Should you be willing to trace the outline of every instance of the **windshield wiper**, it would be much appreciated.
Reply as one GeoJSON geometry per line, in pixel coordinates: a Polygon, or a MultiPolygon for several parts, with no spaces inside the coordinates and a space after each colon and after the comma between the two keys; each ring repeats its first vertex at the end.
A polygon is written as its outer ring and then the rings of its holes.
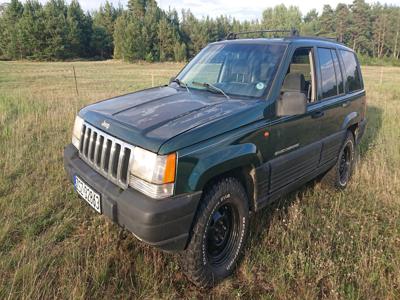
{"type": "Polygon", "coordinates": [[[181,87],[187,88],[186,89],[189,94],[190,92],[188,85],[180,80],[181,79],[176,78],[170,82],[174,82],[176,83],[181,87]]]}
{"type": "Polygon", "coordinates": [[[201,86],[207,88],[209,90],[213,90],[218,92],[222,94],[228,99],[230,99],[230,97],[221,89],[209,83],[205,82],[202,83],[200,82],[193,81],[192,84],[195,85],[201,86]]]}

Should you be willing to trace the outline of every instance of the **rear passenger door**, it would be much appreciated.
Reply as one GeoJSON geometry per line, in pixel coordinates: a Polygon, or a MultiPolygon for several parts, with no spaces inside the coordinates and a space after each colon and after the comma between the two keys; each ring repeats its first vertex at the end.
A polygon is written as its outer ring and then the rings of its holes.
{"type": "Polygon", "coordinates": [[[346,92],[345,77],[346,72],[345,67],[341,62],[339,50],[332,48],[317,47],[317,75],[319,79],[318,92],[318,96],[320,100],[317,105],[320,112],[321,110],[320,136],[322,143],[322,151],[319,166],[330,165],[336,160],[347,129],[342,127],[354,108],[353,101],[346,92]]]}

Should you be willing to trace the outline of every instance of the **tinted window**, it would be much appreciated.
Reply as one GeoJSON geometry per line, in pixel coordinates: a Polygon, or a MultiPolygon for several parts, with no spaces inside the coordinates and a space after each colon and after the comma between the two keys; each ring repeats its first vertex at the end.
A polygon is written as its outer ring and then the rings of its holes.
{"type": "Polygon", "coordinates": [[[355,56],[352,52],[344,50],[340,50],[343,59],[344,67],[345,65],[346,82],[346,86],[348,91],[351,92],[362,89],[361,88],[361,83],[359,69],[355,56]]]}
{"type": "Polygon", "coordinates": [[[332,55],[336,74],[336,78],[338,87],[338,93],[340,94],[344,93],[344,89],[343,78],[339,62],[336,50],[331,50],[332,55]]]}
{"type": "Polygon", "coordinates": [[[322,99],[330,97],[337,95],[337,86],[334,65],[330,49],[318,48],[318,54],[320,66],[321,75],[322,99]]]}

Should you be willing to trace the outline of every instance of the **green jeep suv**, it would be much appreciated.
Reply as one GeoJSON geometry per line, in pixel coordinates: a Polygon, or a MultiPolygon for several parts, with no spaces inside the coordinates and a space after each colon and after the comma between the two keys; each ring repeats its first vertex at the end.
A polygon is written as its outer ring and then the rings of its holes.
{"type": "Polygon", "coordinates": [[[355,150],[363,134],[366,124],[366,98],[360,67],[355,53],[344,45],[324,38],[304,37],[294,34],[280,38],[239,38],[240,34],[232,34],[225,40],[209,44],[167,85],[148,89],[102,101],[83,108],[76,117],[71,144],[65,148],[64,157],[65,168],[78,195],[100,214],[104,214],[142,241],[166,251],[178,252],[182,268],[193,283],[205,287],[211,286],[231,274],[240,260],[249,230],[249,215],[314,178],[323,176],[323,181],[339,189],[345,188],[351,176],[355,160],[355,150]]]}

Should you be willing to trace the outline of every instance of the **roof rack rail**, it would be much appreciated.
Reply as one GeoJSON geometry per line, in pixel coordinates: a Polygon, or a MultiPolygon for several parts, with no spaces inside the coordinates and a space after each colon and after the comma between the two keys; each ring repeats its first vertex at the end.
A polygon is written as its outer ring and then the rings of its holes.
{"type": "Polygon", "coordinates": [[[287,29],[273,29],[259,30],[251,31],[235,32],[231,32],[226,36],[226,40],[229,40],[238,39],[239,35],[244,35],[260,33],[260,34],[265,33],[289,33],[291,37],[292,36],[299,36],[299,32],[297,29],[293,28],[289,30],[287,29]]]}
{"type": "Polygon", "coordinates": [[[297,37],[307,39],[319,40],[333,42],[339,42],[337,38],[324,36],[314,35],[300,35],[297,37]]]}

